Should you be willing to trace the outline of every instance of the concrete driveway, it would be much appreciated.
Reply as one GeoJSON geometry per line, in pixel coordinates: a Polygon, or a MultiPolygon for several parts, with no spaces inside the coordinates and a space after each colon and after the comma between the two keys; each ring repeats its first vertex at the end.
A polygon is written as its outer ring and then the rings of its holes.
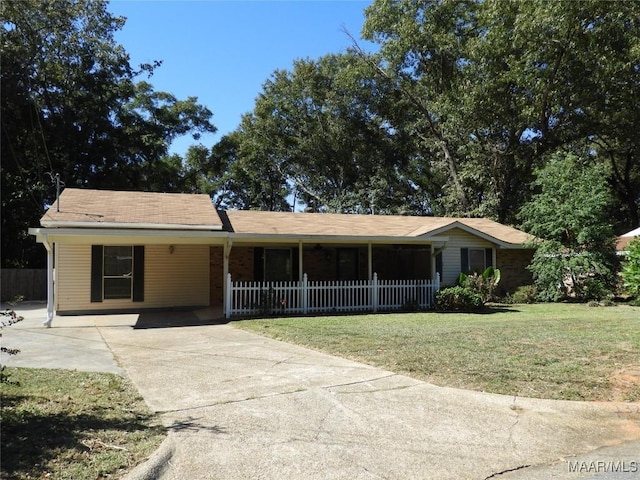
{"type": "MultiPolygon", "coordinates": [[[[78,331],[95,332],[86,345],[101,337],[104,350],[87,352],[89,356],[114,357],[170,431],[169,437],[155,461],[135,471],[131,478],[189,479],[381,479],[594,478],[639,478],[640,469],[640,404],[611,404],[533,400],[438,387],[377,368],[243,332],[225,324],[169,328],[132,328],[140,320],[134,316],[74,317],[56,318],[50,330],[25,322],[21,329],[47,343],[52,338],[77,340],[78,331]],[[619,470],[614,476],[606,476],[613,467],[619,470]]],[[[5,329],[5,337],[11,343],[13,331],[5,329]]]]}

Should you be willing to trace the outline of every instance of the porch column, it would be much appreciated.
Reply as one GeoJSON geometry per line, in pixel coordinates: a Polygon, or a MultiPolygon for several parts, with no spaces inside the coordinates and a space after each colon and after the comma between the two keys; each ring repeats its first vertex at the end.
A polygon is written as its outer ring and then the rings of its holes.
{"type": "Polygon", "coordinates": [[[231,313],[227,311],[227,296],[229,295],[227,278],[229,273],[229,259],[233,241],[227,237],[223,246],[223,308],[223,312],[227,317],[231,313]]]}
{"type": "Polygon", "coordinates": [[[371,280],[373,279],[372,264],[372,243],[368,241],[368,279],[371,280]]]}
{"type": "Polygon", "coordinates": [[[302,281],[304,273],[303,258],[303,245],[302,240],[300,240],[298,246],[298,256],[299,256],[298,260],[299,268],[298,277],[299,281],[302,281]]]}
{"type": "Polygon", "coordinates": [[[43,243],[47,251],[47,318],[42,324],[49,329],[51,326],[54,315],[54,303],[55,299],[54,290],[54,245],[49,243],[45,238],[43,243]]]}

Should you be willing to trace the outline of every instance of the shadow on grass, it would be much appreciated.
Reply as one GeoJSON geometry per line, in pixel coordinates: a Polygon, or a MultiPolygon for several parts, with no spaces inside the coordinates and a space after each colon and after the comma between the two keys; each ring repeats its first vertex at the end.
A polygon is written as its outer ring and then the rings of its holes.
{"type": "Polygon", "coordinates": [[[464,314],[487,315],[505,313],[518,313],[522,311],[511,306],[501,305],[486,305],[475,311],[444,311],[434,310],[433,313],[444,314],[450,314],[455,315],[464,314]]]}
{"type": "Polygon", "coordinates": [[[106,433],[110,431],[124,431],[129,432],[149,430],[162,430],[162,427],[148,425],[152,415],[134,415],[109,418],[110,412],[91,414],[52,413],[22,410],[19,405],[24,396],[3,396],[2,413],[1,417],[2,429],[0,435],[2,462],[2,478],[29,478],[36,473],[38,479],[46,463],[62,456],[71,461],[79,455],[86,455],[91,449],[83,443],[93,440],[105,441],[106,433]]]}

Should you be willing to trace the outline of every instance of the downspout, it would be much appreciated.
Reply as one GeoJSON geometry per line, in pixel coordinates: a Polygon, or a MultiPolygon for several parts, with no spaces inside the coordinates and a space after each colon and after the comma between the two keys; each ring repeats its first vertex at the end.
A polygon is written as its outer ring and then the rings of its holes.
{"type": "Polygon", "coordinates": [[[46,328],[50,328],[51,326],[54,315],[54,304],[55,300],[54,289],[54,244],[49,242],[46,235],[41,240],[47,251],[47,317],[43,324],[46,328]]]}

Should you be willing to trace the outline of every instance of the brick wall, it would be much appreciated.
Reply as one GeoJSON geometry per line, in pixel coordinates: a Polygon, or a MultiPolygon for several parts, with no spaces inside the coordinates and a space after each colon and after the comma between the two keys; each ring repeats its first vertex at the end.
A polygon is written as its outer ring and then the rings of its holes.
{"type": "Polygon", "coordinates": [[[242,247],[232,246],[229,262],[229,272],[231,273],[233,281],[254,281],[254,251],[253,247],[242,247]]]}
{"type": "MultiPolygon", "coordinates": [[[[223,306],[223,295],[224,280],[223,275],[223,247],[210,247],[210,301],[212,306],[223,306]]],[[[229,259],[229,270],[234,281],[252,281],[254,269],[253,264],[253,248],[249,247],[233,247],[229,259]]]]}
{"type": "Polygon", "coordinates": [[[223,247],[210,247],[210,302],[211,306],[223,306],[223,287],[224,283],[223,274],[223,247]]]}
{"type": "Polygon", "coordinates": [[[515,291],[517,287],[532,284],[533,280],[531,272],[526,268],[531,262],[534,250],[521,250],[499,249],[496,252],[496,259],[497,267],[501,273],[501,279],[499,287],[502,291],[511,293],[515,291]]]}

